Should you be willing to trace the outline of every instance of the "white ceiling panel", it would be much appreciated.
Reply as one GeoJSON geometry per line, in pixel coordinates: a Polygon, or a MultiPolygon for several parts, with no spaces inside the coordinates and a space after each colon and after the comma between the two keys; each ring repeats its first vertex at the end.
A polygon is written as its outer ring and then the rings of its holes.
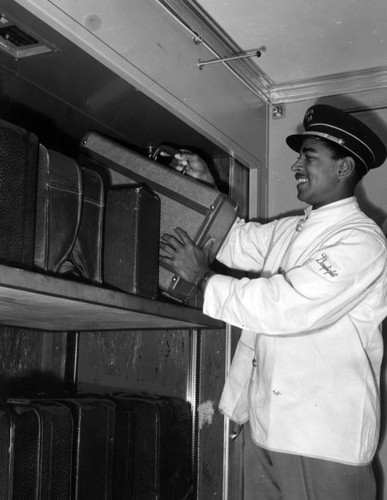
{"type": "Polygon", "coordinates": [[[353,83],[357,73],[369,75],[366,85],[382,74],[384,80],[387,67],[387,0],[382,0],[204,0],[196,2],[244,51],[262,47],[262,58],[254,58],[257,65],[269,78],[276,87],[304,81],[310,82],[336,75],[348,75],[353,83]]]}

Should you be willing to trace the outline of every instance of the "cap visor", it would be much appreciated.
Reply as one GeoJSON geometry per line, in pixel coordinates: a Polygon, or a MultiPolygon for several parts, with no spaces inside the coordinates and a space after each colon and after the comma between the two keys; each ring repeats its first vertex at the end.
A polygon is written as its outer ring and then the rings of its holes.
{"type": "Polygon", "coordinates": [[[303,141],[304,141],[306,137],[304,135],[300,134],[295,134],[287,137],[286,140],[287,145],[293,150],[297,152],[299,152],[303,141]]]}

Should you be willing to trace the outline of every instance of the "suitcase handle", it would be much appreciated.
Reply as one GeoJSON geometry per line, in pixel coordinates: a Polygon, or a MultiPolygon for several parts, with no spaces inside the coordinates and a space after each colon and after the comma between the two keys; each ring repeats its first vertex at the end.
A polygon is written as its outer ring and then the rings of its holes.
{"type": "Polygon", "coordinates": [[[159,157],[164,157],[164,158],[168,157],[173,158],[175,154],[179,152],[179,149],[176,148],[165,144],[162,144],[157,147],[153,153],[151,153],[149,157],[151,160],[158,161],[159,157]]]}

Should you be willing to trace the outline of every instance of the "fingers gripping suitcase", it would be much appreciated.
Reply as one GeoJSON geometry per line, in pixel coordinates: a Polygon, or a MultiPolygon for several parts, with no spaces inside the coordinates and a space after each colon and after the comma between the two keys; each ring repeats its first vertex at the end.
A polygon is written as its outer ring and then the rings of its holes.
{"type": "MultiPolygon", "coordinates": [[[[84,138],[81,145],[82,153],[115,172],[125,177],[141,183],[145,183],[159,196],[161,205],[160,224],[160,232],[174,234],[174,228],[179,227],[184,229],[197,245],[203,245],[208,237],[213,237],[215,241],[210,258],[213,260],[223,240],[237,216],[237,206],[230,198],[205,184],[161,164],[157,163],[134,152],[119,143],[96,132],[89,132],[84,138]]],[[[161,290],[173,297],[183,301],[189,300],[195,293],[196,287],[175,275],[172,270],[162,264],[159,268],[159,285],[161,290]]]]}
{"type": "Polygon", "coordinates": [[[101,282],[102,266],[102,234],[104,193],[102,180],[98,174],[92,170],[80,167],[74,159],[55,151],[46,149],[41,143],[39,149],[39,161],[36,208],[36,227],[34,264],[39,268],[52,273],[72,275],[92,282],[101,282]]]}
{"type": "Polygon", "coordinates": [[[0,119],[0,216],[0,260],[5,263],[32,268],[34,261],[35,214],[37,176],[39,152],[38,151],[39,145],[37,136],[31,132],[0,119]]]}
{"type": "Polygon", "coordinates": [[[190,498],[193,488],[192,465],[192,415],[189,403],[179,398],[144,395],[116,394],[117,425],[115,480],[115,498],[125,500],[182,500],[190,498]]]}
{"type": "Polygon", "coordinates": [[[72,500],[81,500],[89,498],[95,500],[112,500],[113,487],[114,442],[115,422],[115,405],[113,401],[101,397],[84,397],[69,398],[57,400],[70,409],[73,417],[74,423],[73,467],[72,484],[72,500]]]}

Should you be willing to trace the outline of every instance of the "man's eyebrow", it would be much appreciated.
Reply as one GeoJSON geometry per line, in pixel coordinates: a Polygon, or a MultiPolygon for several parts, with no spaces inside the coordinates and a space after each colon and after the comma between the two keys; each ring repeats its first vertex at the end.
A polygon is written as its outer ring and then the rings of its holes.
{"type": "Polygon", "coordinates": [[[317,150],[315,148],[311,147],[302,147],[300,151],[301,152],[317,152],[317,150]]]}

